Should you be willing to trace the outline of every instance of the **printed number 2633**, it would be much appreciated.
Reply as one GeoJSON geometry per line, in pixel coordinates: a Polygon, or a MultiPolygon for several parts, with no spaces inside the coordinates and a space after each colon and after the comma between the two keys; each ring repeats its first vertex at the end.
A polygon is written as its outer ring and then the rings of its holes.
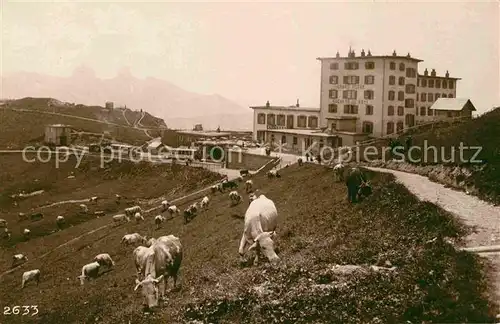
{"type": "Polygon", "coordinates": [[[32,305],[26,306],[22,305],[24,306],[13,306],[12,308],[8,306],[4,306],[3,315],[20,315],[24,316],[30,314],[31,311],[31,316],[33,316],[37,315],[39,311],[37,305],[32,305]]]}

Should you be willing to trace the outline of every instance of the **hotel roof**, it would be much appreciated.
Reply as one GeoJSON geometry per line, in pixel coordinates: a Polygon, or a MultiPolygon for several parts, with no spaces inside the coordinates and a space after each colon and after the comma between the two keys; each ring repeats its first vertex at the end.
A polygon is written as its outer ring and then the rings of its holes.
{"type": "Polygon", "coordinates": [[[418,78],[431,78],[448,79],[457,80],[461,80],[461,78],[452,77],[440,76],[435,76],[420,74],[418,74],[418,78]]]}
{"type": "Polygon", "coordinates": [[[317,57],[316,59],[321,61],[326,60],[347,60],[366,59],[402,59],[414,61],[419,62],[423,62],[423,60],[407,56],[403,56],[383,55],[371,55],[359,56],[360,55],[352,57],[347,56],[331,57],[317,57]]]}
{"type": "Polygon", "coordinates": [[[300,111],[319,112],[320,110],[320,108],[303,107],[289,106],[290,107],[282,106],[250,106],[251,109],[265,109],[274,110],[293,111],[300,111]]]}

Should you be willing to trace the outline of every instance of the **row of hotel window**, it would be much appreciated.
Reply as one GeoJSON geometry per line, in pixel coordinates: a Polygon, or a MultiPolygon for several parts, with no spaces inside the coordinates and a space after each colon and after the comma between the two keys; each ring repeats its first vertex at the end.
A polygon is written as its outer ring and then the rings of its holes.
{"type": "MultiPolygon", "coordinates": [[[[354,76],[350,75],[348,76],[343,76],[343,84],[354,85],[360,83],[360,76],[354,76]]],[[[435,87],[440,89],[442,84],[442,89],[453,89],[454,85],[452,80],[447,81],[445,80],[441,83],[441,80],[436,80],[435,87]]],[[[365,75],[364,78],[364,85],[370,85],[374,84],[375,77],[372,75],[365,75]]],[[[338,84],[339,77],[335,75],[331,75],[329,78],[329,84],[338,84]]],[[[423,79],[421,83],[419,78],[417,81],[417,86],[427,87],[427,80],[423,79]]],[[[392,75],[389,78],[389,85],[396,85],[396,77],[392,75]]],[[[406,78],[404,77],[398,77],[398,85],[404,86],[406,78]]],[[[434,87],[434,80],[430,79],[428,84],[430,89],[434,87]]]]}
{"type": "MultiPolygon", "coordinates": [[[[425,102],[427,101],[432,102],[437,99],[441,97],[441,93],[420,93],[420,101],[425,102]]],[[[342,90],[342,99],[357,99],[357,90],[342,90]]],[[[374,90],[364,90],[364,99],[369,100],[374,99],[374,90]]],[[[404,99],[405,92],[399,90],[397,98],[398,101],[412,101],[415,99],[404,99]]],[[[338,99],[338,90],[334,89],[329,89],[329,98],[334,99],[338,99]]],[[[411,94],[415,93],[415,85],[406,85],[406,93],[411,94]]],[[[388,91],[388,100],[392,101],[396,100],[395,91],[388,91]]],[[[444,98],[453,98],[453,94],[448,94],[443,93],[442,96],[444,98]]],[[[407,108],[412,108],[412,106],[407,106],[407,108]]],[[[419,98],[417,94],[417,100],[419,98]]]]}
{"type": "MultiPolygon", "coordinates": [[[[314,116],[297,116],[297,127],[302,128],[308,127],[311,128],[318,128],[318,117],[314,116]]],[[[270,113],[272,114],[267,114],[267,125],[274,126],[286,126],[286,120],[285,115],[280,114],[276,116],[277,115],[270,113]]],[[[266,114],[262,113],[259,113],[257,119],[257,124],[266,124],[266,114]]],[[[290,124],[293,125],[293,121],[294,115],[289,115],[286,117],[290,120],[291,118],[290,124]]]]}
{"type": "MultiPolygon", "coordinates": [[[[344,114],[358,114],[358,105],[344,105],[343,110],[344,114]]],[[[426,116],[426,108],[427,110],[427,115],[432,117],[432,109],[424,107],[420,107],[420,116],[426,116]]],[[[338,104],[329,104],[328,109],[328,113],[338,113],[338,104]]],[[[374,111],[374,107],[371,105],[365,105],[365,115],[373,115],[374,111]]],[[[390,116],[395,116],[395,106],[388,106],[387,115],[390,116]]],[[[404,106],[397,106],[397,116],[404,116],[404,106]]],[[[417,113],[418,116],[418,110],[417,113]]]]}
{"type": "MultiPolygon", "coordinates": [[[[399,121],[395,123],[391,121],[390,121],[385,125],[387,125],[386,132],[387,134],[391,134],[394,133],[394,127],[396,123],[396,132],[398,132],[398,133],[402,131],[404,127],[404,125],[403,121],[399,121]]],[[[373,129],[374,127],[372,122],[363,122],[362,125],[362,132],[367,134],[371,134],[373,133],[373,129]]]]}
{"type": "MultiPolygon", "coordinates": [[[[406,68],[405,64],[400,62],[399,66],[399,70],[402,71],[406,71],[406,76],[412,78],[416,77],[417,74],[416,69],[412,68],[406,68]]],[[[358,70],[359,68],[359,62],[345,62],[344,65],[344,69],[347,70],[358,70]]],[[[365,69],[370,70],[375,69],[375,62],[371,61],[367,61],[364,65],[365,65],[365,69]]],[[[337,62],[333,62],[335,63],[330,63],[330,69],[333,70],[338,70],[339,68],[339,63],[337,62]]],[[[396,70],[396,63],[394,62],[390,62],[389,67],[390,70],[396,70]]]]}

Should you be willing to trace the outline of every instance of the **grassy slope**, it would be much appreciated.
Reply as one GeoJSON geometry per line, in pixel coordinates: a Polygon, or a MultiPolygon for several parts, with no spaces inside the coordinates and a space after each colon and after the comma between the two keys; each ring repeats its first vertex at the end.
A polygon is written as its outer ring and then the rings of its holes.
{"type": "MultiPolygon", "coordinates": [[[[180,323],[193,318],[205,319],[214,323],[258,323],[271,322],[294,323],[370,322],[374,323],[405,322],[491,322],[488,303],[482,292],[486,290],[480,259],[468,253],[457,252],[441,241],[431,244],[424,243],[437,236],[461,237],[465,231],[444,211],[431,204],[418,201],[388,175],[371,175],[376,190],[369,199],[355,207],[345,203],[345,186],[341,183],[332,183],[331,172],[315,165],[293,166],[284,171],[282,179],[269,181],[259,175],[254,180],[257,186],[276,203],[280,216],[276,249],[284,262],[279,269],[271,269],[264,265],[257,267],[239,267],[237,250],[243,221],[230,215],[243,215],[249,201],[230,209],[227,194],[212,196],[211,207],[185,226],[179,217],[167,222],[162,230],[154,231],[152,216],[143,224],[128,224],[118,228],[106,229],[49,255],[45,260],[37,261],[4,277],[0,286],[0,294],[5,304],[38,304],[41,312],[37,318],[39,323],[152,323],[180,323]],[[132,250],[118,246],[122,234],[136,232],[157,236],[171,234],[179,236],[184,247],[184,259],[181,268],[182,291],[171,294],[167,305],[157,314],[142,314],[140,296],[133,291],[135,272],[131,255],[132,250]],[[83,287],[75,279],[83,265],[102,252],[109,252],[116,261],[115,269],[83,287]],[[339,278],[328,271],[332,264],[383,264],[387,261],[398,267],[398,271],[387,275],[376,273],[339,278]],[[41,267],[43,279],[39,287],[31,286],[21,292],[19,286],[21,271],[41,267]],[[267,297],[257,298],[252,287],[269,281],[267,297]],[[344,286],[333,285],[343,282],[344,286]]],[[[24,244],[17,251],[34,248],[24,244]]],[[[22,322],[19,316],[12,323],[22,322]]]]}

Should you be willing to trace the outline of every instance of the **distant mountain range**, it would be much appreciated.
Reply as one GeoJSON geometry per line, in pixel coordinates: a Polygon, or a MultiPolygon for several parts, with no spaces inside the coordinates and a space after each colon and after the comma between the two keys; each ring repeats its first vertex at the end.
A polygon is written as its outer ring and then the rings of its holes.
{"type": "Polygon", "coordinates": [[[169,128],[191,129],[195,123],[202,123],[205,129],[214,129],[218,127],[225,130],[252,130],[252,111],[233,102],[219,95],[203,95],[187,91],[167,81],[154,78],[139,79],[133,76],[127,68],[120,71],[116,77],[109,79],[103,79],[97,78],[93,70],[86,67],[78,67],[70,77],[58,77],[26,72],[19,72],[3,76],[0,85],[0,98],[45,97],[50,97],[65,101],[79,104],[104,106],[106,101],[113,101],[118,105],[137,110],[142,109],[157,117],[163,118],[169,128]]]}

